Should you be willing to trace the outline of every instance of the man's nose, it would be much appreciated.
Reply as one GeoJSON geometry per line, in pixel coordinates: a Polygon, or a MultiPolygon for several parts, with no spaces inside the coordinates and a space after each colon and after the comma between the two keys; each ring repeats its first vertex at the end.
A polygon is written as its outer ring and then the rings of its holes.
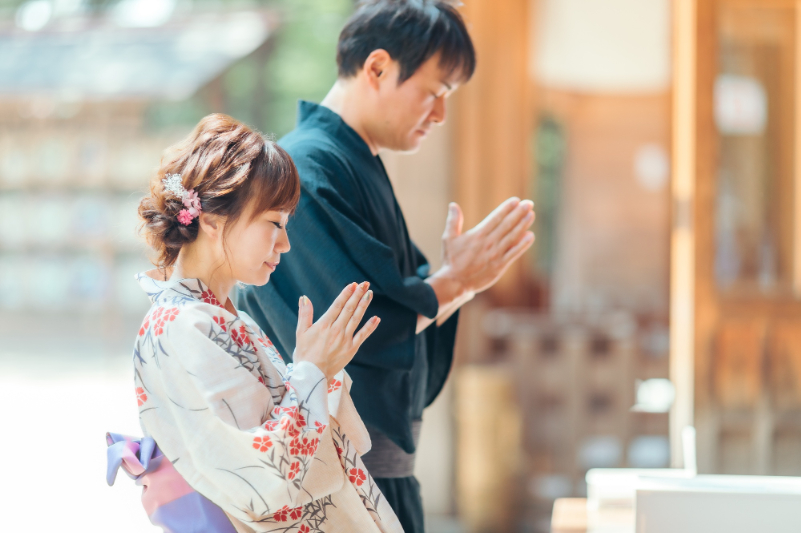
{"type": "Polygon", "coordinates": [[[433,123],[439,124],[443,124],[446,118],[446,114],[445,97],[440,97],[435,100],[433,109],[429,117],[429,121],[433,123]]]}

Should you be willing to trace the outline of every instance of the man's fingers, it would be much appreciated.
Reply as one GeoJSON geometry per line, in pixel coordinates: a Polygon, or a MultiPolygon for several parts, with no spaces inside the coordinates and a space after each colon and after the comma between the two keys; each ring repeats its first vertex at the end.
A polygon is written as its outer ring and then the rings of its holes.
{"type": "Polygon", "coordinates": [[[324,315],[320,318],[320,322],[327,324],[333,324],[334,322],[339,316],[343,308],[358,286],[356,283],[351,283],[344,288],[340,294],[331,305],[324,315]]]}
{"type": "Polygon", "coordinates": [[[301,296],[299,300],[299,306],[297,330],[296,331],[298,335],[302,334],[312,326],[313,322],[313,307],[311,301],[305,296],[301,296]]]}
{"type": "Polygon", "coordinates": [[[452,201],[449,206],[443,238],[452,238],[462,234],[463,218],[463,214],[459,205],[452,201]]]}
{"type": "MultiPolygon", "coordinates": [[[[498,241],[515,228],[520,221],[533,214],[533,205],[529,200],[524,200],[519,203],[516,208],[511,211],[488,235],[489,240],[494,242],[498,241]]],[[[533,216],[530,221],[533,222],[533,216]]]]}
{"type": "Polygon", "coordinates": [[[520,202],[519,198],[515,197],[511,197],[502,203],[497,207],[474,228],[477,230],[486,233],[491,232],[520,202]]]}
{"type": "Polygon", "coordinates": [[[516,225],[504,234],[500,232],[497,236],[497,239],[491,239],[495,243],[492,250],[500,255],[505,253],[510,248],[515,245],[534,221],[534,213],[529,211],[527,215],[517,221],[516,225]]]}
{"type": "Polygon", "coordinates": [[[373,295],[372,291],[368,290],[362,297],[359,302],[345,329],[346,337],[349,339],[353,338],[354,333],[362,319],[372,299],[373,295]]]}
{"type": "Polygon", "coordinates": [[[380,318],[374,316],[361,328],[355,336],[353,340],[354,345],[358,351],[358,349],[365,341],[376,329],[380,322],[380,318]]]}
{"type": "Polygon", "coordinates": [[[533,244],[535,237],[533,232],[526,232],[526,234],[511,248],[504,253],[502,260],[503,264],[508,265],[518,258],[533,244]]]}
{"type": "Polygon", "coordinates": [[[356,290],[351,295],[343,307],[338,317],[333,324],[333,328],[339,328],[343,330],[345,329],[349,321],[353,315],[361,299],[366,292],[369,286],[369,282],[363,282],[362,284],[358,285],[356,290]]]}

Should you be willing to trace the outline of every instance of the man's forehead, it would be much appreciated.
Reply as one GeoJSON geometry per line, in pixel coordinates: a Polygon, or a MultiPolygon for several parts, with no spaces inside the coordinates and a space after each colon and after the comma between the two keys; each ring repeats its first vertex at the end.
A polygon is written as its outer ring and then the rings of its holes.
{"type": "Polygon", "coordinates": [[[444,86],[450,91],[458,87],[461,82],[462,74],[459,68],[451,68],[447,65],[443,65],[441,59],[441,54],[437,52],[422,64],[415,74],[424,77],[428,80],[436,80],[444,86]]]}

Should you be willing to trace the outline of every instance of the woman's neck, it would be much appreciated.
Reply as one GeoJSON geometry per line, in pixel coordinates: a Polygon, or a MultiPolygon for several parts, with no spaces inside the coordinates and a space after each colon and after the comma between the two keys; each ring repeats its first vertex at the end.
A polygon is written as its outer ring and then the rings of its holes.
{"type": "Polygon", "coordinates": [[[237,280],[227,275],[228,269],[224,262],[203,253],[203,247],[189,245],[182,248],[174,266],[170,279],[198,279],[204,283],[215,296],[221,305],[227,309],[231,306],[227,304],[229,295],[237,280]]]}

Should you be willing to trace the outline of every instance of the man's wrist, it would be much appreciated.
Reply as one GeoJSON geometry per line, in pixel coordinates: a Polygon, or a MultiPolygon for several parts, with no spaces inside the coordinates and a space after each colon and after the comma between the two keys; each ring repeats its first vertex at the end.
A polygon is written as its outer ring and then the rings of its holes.
{"type": "Polygon", "coordinates": [[[444,306],[456,301],[459,301],[465,298],[469,299],[472,298],[472,294],[461,280],[447,267],[441,268],[426,280],[433,288],[437,297],[440,307],[444,306]]]}

